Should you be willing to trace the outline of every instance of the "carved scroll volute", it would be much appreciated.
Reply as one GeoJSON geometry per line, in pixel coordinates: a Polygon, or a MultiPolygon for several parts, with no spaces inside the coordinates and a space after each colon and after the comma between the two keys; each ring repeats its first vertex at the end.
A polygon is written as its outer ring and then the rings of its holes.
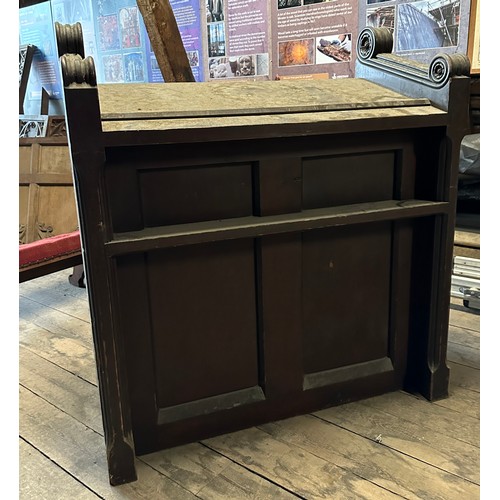
{"type": "Polygon", "coordinates": [[[392,32],[387,28],[377,28],[367,27],[360,32],[357,42],[357,57],[364,60],[375,58],[378,54],[385,53],[391,53],[393,48],[393,39],[392,32]]]}
{"type": "Polygon", "coordinates": [[[437,89],[444,87],[453,76],[470,75],[470,63],[468,57],[464,54],[459,53],[453,54],[438,54],[434,57],[429,65],[424,64],[396,54],[392,54],[393,46],[392,32],[386,28],[365,27],[359,34],[356,47],[358,61],[363,65],[373,67],[386,73],[394,75],[437,89]]]}
{"type": "Polygon", "coordinates": [[[97,86],[95,64],[93,58],[90,56],[83,59],[79,54],[63,54],[60,59],[64,86],[66,87],[72,84],[87,84],[91,86],[97,86]]]}
{"type": "Polygon", "coordinates": [[[429,66],[429,79],[438,85],[443,85],[448,81],[450,77],[463,75],[468,76],[470,75],[470,62],[468,58],[465,54],[457,53],[455,54],[437,54],[432,60],[429,66]]]}

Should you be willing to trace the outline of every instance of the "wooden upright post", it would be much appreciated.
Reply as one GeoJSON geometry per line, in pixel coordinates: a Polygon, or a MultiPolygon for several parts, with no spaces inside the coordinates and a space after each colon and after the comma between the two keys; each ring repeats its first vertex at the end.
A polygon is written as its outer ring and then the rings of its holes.
{"type": "Polygon", "coordinates": [[[170,4],[168,0],[137,0],[137,4],[141,13],[160,69],[165,82],[194,82],[195,80],[181,38],[174,14],[170,4]]]}

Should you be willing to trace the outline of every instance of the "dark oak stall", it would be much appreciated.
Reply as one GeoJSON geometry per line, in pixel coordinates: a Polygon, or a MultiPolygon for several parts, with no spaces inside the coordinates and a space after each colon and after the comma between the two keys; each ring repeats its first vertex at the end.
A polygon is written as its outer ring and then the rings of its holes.
{"type": "Polygon", "coordinates": [[[467,64],[459,58],[442,58],[429,68],[375,50],[380,37],[385,52],[392,51],[385,31],[364,30],[358,42],[358,78],[326,81],[175,83],[147,85],[96,85],[92,59],[68,54],[62,56],[67,118],[78,204],[111,484],[135,480],[135,455],[401,388],[420,392],[431,400],[447,396],[449,374],[446,353],[459,144],[467,123],[469,77],[455,74],[467,71],[467,64]]]}

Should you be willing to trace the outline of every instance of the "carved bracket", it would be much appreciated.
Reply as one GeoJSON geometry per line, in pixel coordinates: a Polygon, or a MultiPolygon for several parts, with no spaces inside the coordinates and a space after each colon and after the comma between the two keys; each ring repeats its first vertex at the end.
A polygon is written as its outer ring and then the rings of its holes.
{"type": "Polygon", "coordinates": [[[470,75],[470,62],[466,54],[439,54],[434,57],[429,65],[419,63],[395,54],[391,54],[393,46],[392,32],[386,28],[377,28],[367,27],[362,30],[358,37],[356,49],[359,63],[367,66],[371,66],[388,73],[420,83],[432,88],[438,89],[444,87],[452,76],[470,75]]]}

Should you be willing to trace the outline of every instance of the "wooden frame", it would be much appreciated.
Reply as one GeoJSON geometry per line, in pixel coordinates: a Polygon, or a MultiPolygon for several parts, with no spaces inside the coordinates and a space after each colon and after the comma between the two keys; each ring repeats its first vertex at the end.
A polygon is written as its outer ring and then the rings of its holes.
{"type": "Polygon", "coordinates": [[[142,85],[96,85],[92,59],[70,54],[61,56],[69,133],[78,202],[107,451],[110,483],[114,485],[136,480],[135,455],[397,389],[421,392],[429,400],[447,397],[449,374],[446,355],[459,148],[467,126],[468,108],[463,96],[470,85],[463,56],[434,59],[429,67],[380,52],[380,44],[389,51],[393,36],[385,29],[371,29],[359,35],[357,78],[344,81],[266,82],[142,85]]]}

